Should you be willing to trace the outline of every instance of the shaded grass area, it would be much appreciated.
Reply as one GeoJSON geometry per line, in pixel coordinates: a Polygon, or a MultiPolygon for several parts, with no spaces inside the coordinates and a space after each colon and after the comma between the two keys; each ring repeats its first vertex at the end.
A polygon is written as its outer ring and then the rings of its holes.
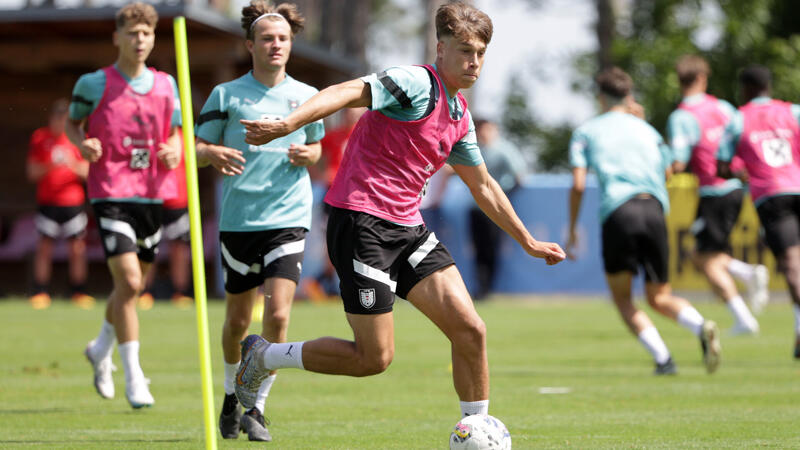
{"type": "MultiPolygon", "coordinates": [[[[663,319],[652,316],[679,366],[678,377],[652,377],[652,362],[606,300],[589,301],[560,297],[536,301],[500,298],[477,306],[487,324],[491,379],[491,413],[503,420],[511,431],[514,448],[732,448],[755,447],[800,448],[800,364],[791,358],[793,319],[789,304],[771,304],[760,317],[762,333],[757,337],[723,337],[723,365],[718,373],[708,377],[701,366],[699,343],[689,332],[663,319]],[[542,387],[550,387],[567,394],[542,394],[542,387]]],[[[0,447],[116,448],[201,448],[204,437],[194,309],[182,310],[158,302],[153,310],[140,312],[143,366],[156,401],[154,408],[133,411],[125,400],[123,371],[115,373],[117,398],[103,401],[93,390],[91,369],[81,353],[87,341],[96,335],[102,316],[102,304],[90,312],[73,308],[66,302],[57,302],[48,310],[33,312],[21,298],[0,303],[0,447]]],[[[266,407],[275,448],[446,448],[450,430],[460,415],[449,372],[449,344],[445,337],[413,307],[400,301],[395,309],[396,351],[394,363],[382,375],[358,379],[285,370],[280,373],[266,407]]],[[[326,335],[349,338],[351,334],[339,303],[316,305],[298,303],[293,310],[290,338],[295,341],[326,335]]],[[[222,302],[210,302],[209,307],[216,415],[221,405],[223,372],[219,337],[224,311],[222,302]]],[[[732,324],[727,310],[717,303],[700,303],[698,309],[725,329],[732,324]]],[[[253,447],[242,435],[237,441],[219,440],[220,448],[253,447]]]]}

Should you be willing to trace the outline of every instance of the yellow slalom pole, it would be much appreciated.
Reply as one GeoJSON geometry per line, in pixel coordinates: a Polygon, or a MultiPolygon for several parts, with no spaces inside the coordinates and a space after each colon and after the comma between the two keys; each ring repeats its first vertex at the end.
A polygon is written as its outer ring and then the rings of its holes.
{"type": "Polygon", "coordinates": [[[195,148],[188,53],[185,17],[179,16],[174,19],[174,35],[178,76],[178,83],[182,113],[183,132],[190,227],[192,262],[200,363],[201,370],[206,449],[215,450],[217,447],[213,400],[213,394],[207,310],[207,299],[204,266],[204,255],[202,239],[201,219],[199,207],[199,194],[195,148]]]}

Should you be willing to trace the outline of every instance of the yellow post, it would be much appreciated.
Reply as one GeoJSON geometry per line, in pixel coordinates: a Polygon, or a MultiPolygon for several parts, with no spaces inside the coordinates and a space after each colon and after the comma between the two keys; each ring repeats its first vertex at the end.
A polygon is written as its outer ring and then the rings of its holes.
{"type": "Polygon", "coordinates": [[[185,17],[179,16],[174,19],[174,35],[182,116],[186,176],[190,225],[191,247],[194,289],[202,386],[206,449],[217,450],[211,367],[207,310],[207,303],[201,223],[199,205],[199,196],[193,120],[185,17]]]}

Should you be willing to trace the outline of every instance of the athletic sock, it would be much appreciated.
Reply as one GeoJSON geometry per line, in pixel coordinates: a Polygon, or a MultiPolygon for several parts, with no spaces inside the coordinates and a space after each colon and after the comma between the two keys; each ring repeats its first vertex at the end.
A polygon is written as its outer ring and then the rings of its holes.
{"type": "Polygon", "coordinates": [[[103,359],[112,355],[113,350],[113,346],[116,340],[116,335],[114,325],[104,320],[98,335],[89,351],[94,359],[103,359]]]}
{"type": "Polygon", "coordinates": [[[471,415],[488,415],[489,400],[483,400],[479,401],[475,401],[471,402],[460,401],[460,405],[462,417],[465,417],[471,415]]]}
{"type": "Polygon", "coordinates": [[[800,336],[800,307],[796,304],[793,305],[794,310],[795,320],[795,330],[796,336],[800,336]]]}
{"type": "Polygon", "coordinates": [[[272,343],[268,348],[263,357],[264,365],[271,370],[283,368],[293,368],[304,369],[302,358],[302,349],[304,342],[295,342],[291,343],[272,343]]]}
{"type": "Polygon", "coordinates": [[[738,295],[728,300],[727,305],[736,322],[737,323],[748,328],[752,328],[757,325],[757,321],[748,308],[741,296],[738,295]]]}
{"type": "Polygon", "coordinates": [[[139,380],[145,378],[139,361],[139,351],[140,345],[139,341],[129,341],[118,345],[119,350],[127,384],[134,380],[139,380]]]}
{"type": "Polygon", "coordinates": [[[677,321],[678,323],[689,330],[698,337],[700,337],[702,332],[702,327],[704,320],[703,316],[692,306],[686,306],[678,312],[677,321]]]}
{"type": "Polygon", "coordinates": [[[731,259],[727,267],[728,272],[736,278],[743,282],[747,282],[751,280],[755,273],[755,266],[736,259],[731,259]]]}
{"type": "Polygon", "coordinates": [[[224,361],[224,390],[226,395],[230,395],[235,393],[235,379],[239,368],[240,362],[230,364],[224,361]]]}
{"type": "Polygon", "coordinates": [[[670,353],[656,328],[653,325],[644,329],[639,333],[638,338],[642,344],[652,356],[654,360],[657,364],[665,364],[670,358],[670,353]]]}
{"type": "Polygon", "coordinates": [[[262,383],[257,394],[255,403],[255,407],[264,415],[265,403],[268,396],[272,386],[275,381],[277,374],[272,374],[267,377],[262,383]]]}

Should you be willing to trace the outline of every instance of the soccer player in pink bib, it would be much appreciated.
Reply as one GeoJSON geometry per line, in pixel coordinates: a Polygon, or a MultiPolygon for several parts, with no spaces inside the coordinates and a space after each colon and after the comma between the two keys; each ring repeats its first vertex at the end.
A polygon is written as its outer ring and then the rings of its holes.
{"type": "Polygon", "coordinates": [[[126,397],[134,408],[151,406],[154,401],[139,361],[139,328],[136,310],[136,300],[143,287],[144,276],[153,261],[161,235],[161,211],[164,200],[177,196],[175,175],[171,170],[179,164],[181,147],[179,141],[180,109],[175,81],[170,75],[146,67],[145,62],[154,45],[154,31],[159,16],[151,5],[136,2],[126,5],[117,12],[114,43],[118,48],[118,58],[115,64],[82,76],[74,87],[67,130],[68,136],[90,163],[87,181],[88,194],[94,210],[114,286],[107,304],[105,320],[97,337],[88,344],[85,353],[94,370],[94,386],[103,398],[114,398],[111,356],[116,339],[126,378],[126,397]]]}
{"type": "Polygon", "coordinates": [[[795,325],[795,342],[794,357],[800,360],[800,105],[793,104],[770,98],[771,72],[764,66],[751,66],[742,70],[739,75],[740,95],[745,104],[741,106],[727,127],[717,155],[719,175],[727,177],[734,175],[747,177],[751,193],[764,233],[767,244],[778,262],[778,270],[785,276],[794,305],[795,325]],[[744,163],[746,174],[734,171],[730,161],[737,155],[744,163]]]}
{"type": "Polygon", "coordinates": [[[245,406],[253,402],[261,380],[273,369],[297,368],[320,373],[359,376],[375,375],[386,370],[394,356],[393,304],[395,296],[405,298],[439,327],[451,342],[453,380],[463,415],[488,414],[489,380],[485,325],[477,312],[449,252],[425,226],[418,208],[429,178],[447,162],[465,182],[481,209],[531,255],[554,265],[566,256],[558,244],[536,241],[526,229],[497,182],[490,177],[480,155],[466,101],[458,91],[472,86],[479,76],[493,27],[488,15],[460,1],[441,6],[436,12],[437,54],[435,65],[394,67],[380,73],[342,83],[323,90],[281,121],[242,121],[247,131],[246,142],[259,146],[346,107],[369,107],[352,132],[339,170],[324,201],[332,207],[327,230],[328,252],[339,276],[345,312],[354,335],[353,340],[324,337],[303,342],[271,343],[254,334],[242,342],[242,360],[237,378],[236,395],[245,406]]]}

